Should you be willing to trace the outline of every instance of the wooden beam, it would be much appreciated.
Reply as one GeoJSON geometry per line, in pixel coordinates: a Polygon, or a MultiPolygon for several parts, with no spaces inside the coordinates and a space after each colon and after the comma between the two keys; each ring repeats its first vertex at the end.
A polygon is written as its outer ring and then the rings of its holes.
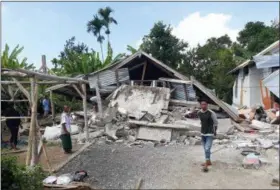
{"type": "Polygon", "coordinates": [[[21,85],[17,79],[13,78],[12,78],[14,82],[15,82],[18,87],[26,97],[29,101],[31,104],[31,100],[29,92],[21,85]]]}
{"type": "Polygon", "coordinates": [[[143,126],[152,127],[162,128],[175,129],[183,129],[187,130],[189,129],[188,127],[184,125],[174,124],[170,124],[154,123],[146,121],[130,120],[127,122],[130,124],[134,124],[143,126]]]}
{"type": "Polygon", "coordinates": [[[83,94],[78,87],[74,84],[72,85],[77,92],[81,97],[82,98],[85,96],[83,94]]]}
{"type": "Polygon", "coordinates": [[[30,101],[25,99],[21,100],[2,100],[1,98],[1,102],[28,102],[30,101]]]}
{"type": "MultiPolygon", "coordinates": [[[[35,83],[40,84],[51,84],[49,85],[54,84],[72,84],[74,83],[75,84],[80,82],[70,81],[58,81],[60,82],[56,81],[38,81],[35,83]]],[[[17,84],[13,81],[1,81],[1,84],[4,85],[14,85],[17,84]]],[[[28,85],[31,83],[28,81],[19,81],[20,84],[28,85]]]]}
{"type": "Polygon", "coordinates": [[[2,117],[1,115],[1,119],[19,119],[30,118],[32,117],[27,116],[13,117],[2,117]]]}
{"type": "Polygon", "coordinates": [[[192,81],[187,81],[175,79],[167,78],[159,78],[160,81],[164,81],[174,83],[188,84],[192,84],[192,81]]]}
{"type": "MultiPolygon", "coordinates": [[[[33,71],[23,69],[19,68],[17,69],[16,69],[8,71],[4,71],[4,73],[3,74],[11,72],[19,72],[19,76],[21,74],[25,74],[25,76],[34,77],[35,77],[41,80],[47,80],[64,81],[72,81],[77,82],[84,83],[88,84],[89,82],[86,80],[85,80],[78,78],[64,77],[52,75],[45,74],[33,71]]],[[[7,68],[6,70],[8,70],[7,68]]]]}
{"type": "Polygon", "coordinates": [[[130,71],[134,70],[140,67],[146,63],[144,62],[140,64],[138,64],[128,69],[130,71]]]}
{"type": "Polygon", "coordinates": [[[141,80],[141,85],[143,85],[143,81],[145,76],[147,64],[147,62],[145,62],[143,68],[141,80]]]}
{"type": "Polygon", "coordinates": [[[33,93],[32,99],[33,97],[32,106],[32,114],[33,122],[31,127],[32,141],[32,153],[31,166],[35,166],[38,162],[38,129],[37,131],[39,124],[38,126],[37,113],[37,109],[38,91],[38,84],[37,86],[35,77],[33,78],[31,78],[31,80],[33,87],[33,93]]]}
{"type": "Polygon", "coordinates": [[[89,130],[88,125],[88,121],[87,117],[88,119],[87,112],[87,103],[86,99],[87,95],[86,88],[86,84],[82,84],[83,98],[83,106],[84,116],[84,120],[85,126],[84,126],[86,133],[86,140],[88,143],[89,139],[89,130]]]}
{"type": "Polygon", "coordinates": [[[96,94],[97,97],[98,111],[102,118],[103,113],[102,102],[99,90],[99,86],[98,81],[97,79],[95,86],[96,94]]]}

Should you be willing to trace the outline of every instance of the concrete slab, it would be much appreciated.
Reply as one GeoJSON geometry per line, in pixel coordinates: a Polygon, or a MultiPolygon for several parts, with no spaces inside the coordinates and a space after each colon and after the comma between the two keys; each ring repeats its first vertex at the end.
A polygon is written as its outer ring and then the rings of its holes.
{"type": "Polygon", "coordinates": [[[164,139],[168,142],[170,142],[171,138],[172,129],[163,129],[159,128],[145,127],[141,126],[143,127],[140,127],[137,135],[137,139],[148,140],[156,141],[160,141],[160,140],[164,139]]]}
{"type": "Polygon", "coordinates": [[[143,116],[143,112],[141,111],[146,111],[152,115],[155,116],[159,115],[162,109],[168,109],[168,107],[170,96],[170,89],[168,88],[153,87],[145,86],[124,86],[119,92],[115,99],[111,100],[110,104],[113,105],[118,102],[118,106],[124,109],[129,113],[127,114],[134,117],[138,120],[143,116]]]}
{"type": "Polygon", "coordinates": [[[231,121],[232,120],[228,118],[226,119],[218,119],[218,126],[217,133],[226,134],[234,127],[231,121]]]}

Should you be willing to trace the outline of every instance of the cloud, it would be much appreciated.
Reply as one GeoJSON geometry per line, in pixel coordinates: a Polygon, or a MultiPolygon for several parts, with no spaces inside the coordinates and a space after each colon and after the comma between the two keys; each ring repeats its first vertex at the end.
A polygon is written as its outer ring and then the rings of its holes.
{"type": "Polygon", "coordinates": [[[226,34],[232,39],[230,40],[236,41],[237,35],[240,30],[229,27],[228,24],[232,18],[231,15],[224,14],[220,13],[211,13],[207,15],[203,16],[201,16],[199,12],[196,12],[191,14],[186,17],[181,21],[179,23],[177,26],[173,27],[173,32],[172,30],[173,35],[177,36],[177,37],[182,39],[189,43],[190,46],[193,47],[197,45],[198,43],[202,45],[205,44],[206,40],[212,37],[219,37],[226,34]]]}

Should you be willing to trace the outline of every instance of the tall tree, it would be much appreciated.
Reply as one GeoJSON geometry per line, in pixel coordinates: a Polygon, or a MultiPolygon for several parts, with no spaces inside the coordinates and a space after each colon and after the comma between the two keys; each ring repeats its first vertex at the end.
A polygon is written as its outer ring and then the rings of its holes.
{"type": "Polygon", "coordinates": [[[112,17],[111,16],[112,12],[113,14],[113,9],[112,9],[109,7],[105,7],[104,9],[102,8],[99,9],[98,13],[102,20],[104,24],[104,25],[106,28],[105,34],[107,35],[108,39],[108,43],[110,43],[110,39],[109,37],[111,32],[110,29],[110,25],[113,24],[117,24],[117,21],[112,17]]]}
{"type": "Polygon", "coordinates": [[[99,16],[95,15],[94,14],[94,18],[87,23],[87,31],[88,33],[92,33],[97,39],[97,40],[100,44],[102,59],[102,61],[104,61],[103,48],[102,44],[105,38],[104,37],[101,32],[102,32],[102,30],[105,24],[104,21],[97,17],[99,16]]]}
{"type": "Polygon", "coordinates": [[[67,40],[63,51],[61,51],[59,56],[58,57],[53,59],[52,62],[54,66],[53,71],[58,75],[63,75],[74,76],[80,74],[87,74],[93,72],[102,67],[102,62],[99,57],[99,54],[93,50],[89,51],[87,46],[83,43],[77,43],[76,45],[75,38],[76,37],[73,37],[68,40],[67,40]]]}
{"type": "Polygon", "coordinates": [[[262,22],[259,21],[255,22],[249,22],[246,24],[244,29],[240,31],[237,40],[241,46],[241,47],[245,49],[245,51],[249,52],[249,56],[253,55],[259,52],[274,42],[278,40],[279,40],[279,24],[272,23],[271,26],[267,26],[262,22]]]}
{"type": "Polygon", "coordinates": [[[184,58],[184,52],[185,52],[188,45],[187,43],[183,41],[178,39],[176,36],[172,35],[172,29],[170,25],[166,25],[161,22],[156,22],[148,35],[144,36],[142,45],[140,47],[142,50],[150,54],[164,63],[170,66],[175,69],[177,69],[179,64],[181,63],[184,58]]]}

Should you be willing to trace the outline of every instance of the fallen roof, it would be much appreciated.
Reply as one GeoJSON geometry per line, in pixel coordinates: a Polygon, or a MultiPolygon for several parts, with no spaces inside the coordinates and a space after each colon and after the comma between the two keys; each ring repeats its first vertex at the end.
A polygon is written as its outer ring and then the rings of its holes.
{"type": "MultiPolygon", "coordinates": [[[[265,55],[269,53],[272,54],[278,52],[279,52],[279,40],[275,42],[265,49],[263,50],[259,53],[254,56],[256,56],[265,55]]],[[[256,63],[252,60],[247,60],[232,70],[228,72],[228,74],[233,73],[238,70],[250,65],[256,63]]]]}

